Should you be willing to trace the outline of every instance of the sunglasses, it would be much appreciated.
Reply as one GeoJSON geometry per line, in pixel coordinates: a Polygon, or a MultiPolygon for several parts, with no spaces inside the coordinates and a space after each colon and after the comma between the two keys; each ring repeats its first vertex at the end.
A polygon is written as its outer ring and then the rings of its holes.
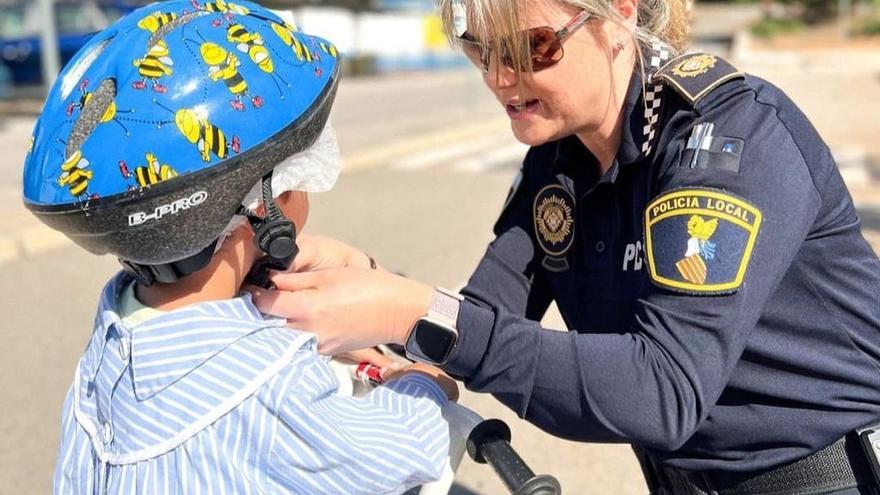
{"type": "MultiPolygon", "coordinates": [[[[564,54],[562,41],[587,22],[592,16],[588,11],[581,11],[561,28],[557,30],[547,26],[537,27],[526,30],[521,34],[528,39],[531,64],[531,72],[536,72],[553,66],[563,58],[564,54]]],[[[493,43],[482,43],[466,32],[460,38],[464,54],[476,65],[480,66],[484,71],[488,73],[493,43]]],[[[507,43],[502,43],[500,58],[503,65],[509,69],[514,69],[515,65],[507,43]]]]}

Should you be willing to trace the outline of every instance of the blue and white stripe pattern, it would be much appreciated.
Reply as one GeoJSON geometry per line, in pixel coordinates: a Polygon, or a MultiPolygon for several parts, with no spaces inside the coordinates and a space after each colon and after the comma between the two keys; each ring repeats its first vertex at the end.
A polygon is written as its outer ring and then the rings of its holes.
{"type": "Polygon", "coordinates": [[[448,401],[436,383],[422,376],[406,375],[359,398],[337,396],[338,383],[325,359],[317,354],[314,335],[287,329],[283,320],[264,319],[247,296],[232,300],[199,304],[158,316],[131,328],[126,328],[116,310],[118,294],[132,279],[122,274],[108,284],[99,306],[93,336],[80,362],[62,414],[62,432],[53,490],[59,494],[121,493],[130,494],[248,494],[252,493],[355,494],[401,493],[406,489],[438,478],[446,463],[449,444],[448,428],[440,409],[448,401]]]}

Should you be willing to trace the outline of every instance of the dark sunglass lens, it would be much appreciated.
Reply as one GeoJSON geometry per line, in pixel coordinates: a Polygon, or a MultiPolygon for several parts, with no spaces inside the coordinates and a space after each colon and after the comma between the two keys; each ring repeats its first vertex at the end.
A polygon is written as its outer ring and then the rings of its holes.
{"type": "Polygon", "coordinates": [[[514,65],[515,66],[512,54],[506,43],[502,45],[501,56],[501,62],[506,68],[514,69],[514,65]]]}
{"type": "Polygon", "coordinates": [[[555,33],[553,30],[547,27],[541,27],[539,28],[534,28],[528,31],[528,34],[531,50],[539,49],[556,40],[555,33]]]}
{"type": "Polygon", "coordinates": [[[529,31],[532,63],[534,70],[541,70],[553,65],[561,60],[563,52],[562,47],[553,30],[549,28],[536,28],[529,31]]]}

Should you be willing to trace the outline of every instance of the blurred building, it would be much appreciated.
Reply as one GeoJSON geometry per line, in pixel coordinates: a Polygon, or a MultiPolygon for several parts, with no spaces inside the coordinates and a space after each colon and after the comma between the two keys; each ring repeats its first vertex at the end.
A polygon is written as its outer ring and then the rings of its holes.
{"type": "MultiPolygon", "coordinates": [[[[400,70],[423,70],[462,65],[465,61],[450,49],[443,36],[440,21],[435,13],[433,0],[257,0],[262,4],[277,11],[309,33],[324,37],[336,44],[343,56],[344,66],[349,75],[400,70]]],[[[0,99],[11,82],[17,85],[36,85],[42,81],[41,60],[43,49],[40,34],[43,18],[38,2],[31,0],[0,0],[0,99]]],[[[63,67],[96,31],[103,29],[122,16],[150,2],[146,0],[53,0],[60,61],[63,67]]]]}
{"type": "Polygon", "coordinates": [[[466,60],[450,48],[442,32],[442,23],[436,14],[433,0],[272,0],[264,4],[279,10],[289,10],[295,23],[305,31],[327,38],[335,44],[348,62],[348,67],[353,73],[442,69],[466,64],[466,60]]]}
{"type": "MultiPolygon", "coordinates": [[[[31,0],[0,0],[0,80],[5,73],[15,84],[38,84],[42,78],[40,61],[43,48],[40,37],[44,17],[38,2],[31,0]]],[[[149,2],[141,0],[54,0],[55,31],[58,39],[58,47],[61,63],[66,63],[91,38],[92,34],[105,28],[120,17],[149,2]]]]}

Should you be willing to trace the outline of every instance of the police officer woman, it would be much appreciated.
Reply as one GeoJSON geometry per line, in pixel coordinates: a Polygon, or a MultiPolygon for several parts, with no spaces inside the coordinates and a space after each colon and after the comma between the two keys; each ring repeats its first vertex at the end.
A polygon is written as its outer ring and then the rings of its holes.
{"type": "Polygon", "coordinates": [[[707,54],[677,55],[686,36],[685,8],[680,0],[440,0],[448,33],[483,72],[485,83],[508,114],[515,137],[532,147],[494,231],[496,236],[461,296],[371,268],[372,260],[358,250],[327,238],[303,238],[295,272],[275,276],[278,288],[257,298],[262,310],[288,317],[293,326],[318,332],[324,353],[332,353],[388,342],[404,344],[410,357],[439,364],[474,391],[487,392],[550,434],[573,440],[633,443],[652,493],[722,493],[739,494],[866,493],[875,485],[868,454],[862,451],[855,430],[880,422],[880,263],[863,237],[853,203],[829,151],[808,121],[784,94],[765,81],[741,73],[720,58],[707,54]],[[547,331],[538,323],[552,299],[556,301],[570,332],[547,331]]]}

